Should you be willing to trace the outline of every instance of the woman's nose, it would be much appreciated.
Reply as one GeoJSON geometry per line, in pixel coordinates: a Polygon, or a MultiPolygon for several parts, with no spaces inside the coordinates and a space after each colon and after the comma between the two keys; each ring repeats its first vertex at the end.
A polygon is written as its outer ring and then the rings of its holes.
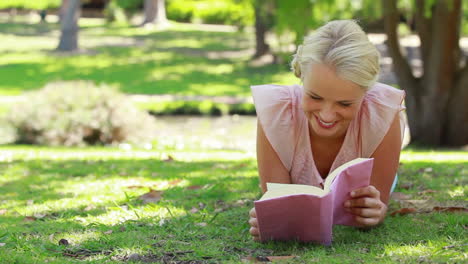
{"type": "Polygon", "coordinates": [[[336,114],[336,110],[335,112],[333,108],[334,107],[326,106],[320,110],[319,115],[320,119],[325,122],[331,122],[335,121],[336,114]]]}

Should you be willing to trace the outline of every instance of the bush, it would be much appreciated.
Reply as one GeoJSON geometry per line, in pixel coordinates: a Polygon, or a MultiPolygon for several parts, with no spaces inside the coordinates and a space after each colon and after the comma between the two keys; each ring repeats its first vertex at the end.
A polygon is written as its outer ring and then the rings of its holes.
{"type": "Polygon", "coordinates": [[[201,0],[172,0],[167,2],[167,17],[172,20],[183,22],[199,22],[213,24],[220,24],[235,25],[243,27],[244,26],[253,25],[254,17],[254,11],[250,0],[201,0]]]}
{"type": "Polygon", "coordinates": [[[114,22],[122,24],[127,24],[129,19],[140,9],[143,3],[143,0],[112,0],[107,3],[103,12],[105,17],[108,22],[114,22]]]}
{"type": "Polygon", "coordinates": [[[104,85],[97,86],[90,82],[79,81],[59,82],[49,84],[40,90],[26,95],[26,102],[14,105],[7,114],[7,120],[14,127],[16,136],[15,143],[28,144],[60,145],[71,146],[93,144],[111,144],[123,142],[140,143],[145,140],[150,140],[155,128],[154,119],[148,114],[137,109],[130,100],[112,88],[104,85]]]}
{"type": "Polygon", "coordinates": [[[0,9],[14,8],[27,9],[41,10],[43,9],[58,8],[61,4],[61,0],[42,0],[38,1],[38,0],[33,1],[29,0],[1,0],[0,3],[0,9]]]}

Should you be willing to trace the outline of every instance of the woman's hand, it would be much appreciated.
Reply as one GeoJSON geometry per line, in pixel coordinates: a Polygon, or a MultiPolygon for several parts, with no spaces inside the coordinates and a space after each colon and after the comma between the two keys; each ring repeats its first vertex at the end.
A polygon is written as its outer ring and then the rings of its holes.
{"type": "Polygon", "coordinates": [[[252,208],[249,213],[250,216],[249,223],[251,227],[250,228],[250,233],[255,241],[260,241],[260,236],[258,226],[258,221],[257,221],[255,208],[252,208]]]}
{"type": "Polygon", "coordinates": [[[344,206],[347,211],[355,215],[355,220],[364,227],[371,227],[376,225],[380,223],[384,220],[387,209],[387,205],[380,200],[380,192],[374,186],[370,185],[369,186],[354,190],[350,193],[351,199],[350,199],[344,203],[344,206]]]}

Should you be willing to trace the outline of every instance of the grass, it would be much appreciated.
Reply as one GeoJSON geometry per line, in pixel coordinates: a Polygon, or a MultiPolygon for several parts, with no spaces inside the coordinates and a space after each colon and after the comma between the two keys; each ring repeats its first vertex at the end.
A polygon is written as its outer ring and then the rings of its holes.
{"type": "MultiPolygon", "coordinates": [[[[468,216],[464,213],[430,212],[388,217],[383,225],[370,231],[362,231],[347,227],[335,226],[333,244],[329,247],[311,244],[273,242],[262,244],[251,241],[248,232],[247,215],[255,200],[260,196],[254,154],[241,151],[202,150],[193,149],[171,150],[125,150],[114,148],[49,148],[22,146],[5,146],[0,148],[0,229],[0,263],[80,263],[84,261],[91,263],[119,263],[129,260],[183,263],[199,263],[240,262],[249,256],[298,256],[285,262],[292,263],[402,263],[460,263],[466,261],[468,216]],[[151,188],[164,191],[163,198],[157,203],[144,204],[137,198],[151,188]],[[67,240],[70,245],[58,245],[61,239],[67,240]]],[[[468,153],[460,151],[434,151],[410,149],[403,152],[399,184],[396,191],[410,195],[413,200],[429,201],[440,206],[466,206],[468,153]],[[434,192],[423,192],[430,189],[434,192]]],[[[391,211],[403,206],[396,202],[391,202],[391,211]]]]}
{"type": "Polygon", "coordinates": [[[0,86],[0,95],[16,95],[43,87],[48,82],[60,80],[73,80],[82,79],[116,86],[123,92],[131,94],[166,94],[219,96],[224,95],[249,96],[250,92],[249,86],[254,84],[271,83],[298,83],[297,79],[289,72],[287,62],[281,65],[250,66],[249,61],[254,42],[253,32],[210,31],[195,25],[173,23],[169,29],[147,29],[123,26],[108,26],[100,19],[80,19],[79,45],[83,51],[73,54],[66,54],[54,52],[58,42],[59,31],[57,24],[30,24],[20,20],[13,24],[0,16],[0,75],[2,79],[0,86]]]}

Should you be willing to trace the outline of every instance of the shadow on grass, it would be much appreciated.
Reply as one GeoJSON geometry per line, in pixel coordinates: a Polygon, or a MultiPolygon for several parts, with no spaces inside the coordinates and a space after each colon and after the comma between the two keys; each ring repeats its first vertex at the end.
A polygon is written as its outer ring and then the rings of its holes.
{"type": "Polygon", "coordinates": [[[169,244],[178,244],[183,247],[190,243],[204,239],[218,239],[227,233],[242,239],[246,238],[245,218],[247,211],[246,204],[236,204],[240,191],[252,199],[258,194],[258,180],[254,177],[244,176],[254,168],[245,161],[227,162],[182,162],[178,161],[166,162],[153,159],[144,160],[116,159],[115,160],[97,161],[70,160],[64,161],[46,160],[18,161],[0,164],[0,174],[13,179],[1,183],[0,190],[3,202],[12,202],[12,207],[1,207],[13,213],[2,217],[1,223],[0,240],[20,248],[28,248],[35,244],[43,245],[40,249],[36,248],[31,252],[46,257],[75,253],[77,258],[93,256],[111,251],[116,255],[126,255],[122,248],[131,248],[143,244],[147,249],[152,244],[176,237],[174,241],[164,246],[164,253],[177,247],[169,244]],[[165,191],[162,200],[153,206],[144,205],[136,199],[141,194],[147,192],[147,188],[130,189],[130,185],[138,185],[155,188],[160,182],[169,182],[174,180],[182,180],[178,186],[170,186],[165,191]],[[29,200],[34,200],[33,206],[51,208],[37,211],[47,216],[27,222],[21,212],[27,210],[29,200]],[[107,194],[112,197],[108,200],[100,202],[91,202],[96,208],[89,210],[84,209],[94,196],[102,196],[107,194]],[[65,252],[65,247],[57,244],[60,237],[69,240],[76,247],[65,252]],[[200,222],[221,225],[205,234],[203,226],[196,226],[200,222]],[[115,224],[100,224],[96,217],[109,217],[112,223],[119,219],[115,224]],[[199,207],[199,212],[188,213],[192,207],[199,207]],[[92,185],[102,185],[102,193],[97,189],[92,185]],[[64,205],[56,205],[64,200],[71,200],[64,205]],[[105,189],[114,183],[119,187],[105,189]],[[216,205],[223,211],[214,212],[216,205]],[[82,182],[86,190],[79,190],[82,182]],[[124,195],[125,191],[131,192],[135,194],[124,195]],[[122,213],[113,217],[113,212],[122,213]],[[165,211],[173,210],[174,215],[165,211]],[[115,190],[122,194],[111,193],[115,190]],[[193,190],[187,186],[196,186],[193,190]],[[110,230],[113,234],[104,234],[110,230]]]}
{"type": "MultiPolygon", "coordinates": [[[[82,259],[125,260],[135,251],[143,257],[161,261],[169,256],[172,261],[237,261],[248,256],[294,255],[301,258],[296,261],[336,261],[340,260],[361,261],[402,261],[417,262],[423,258],[429,261],[447,261],[460,251],[466,227],[467,214],[438,213],[440,212],[389,217],[383,225],[368,231],[362,231],[347,227],[335,226],[333,246],[329,247],[293,242],[271,242],[263,244],[251,242],[248,232],[247,212],[253,205],[251,201],[259,196],[258,180],[252,172],[256,169],[251,161],[209,161],[183,162],[179,161],[165,162],[153,159],[135,160],[123,159],[100,161],[69,160],[65,161],[46,160],[22,161],[0,164],[0,174],[14,178],[0,186],[0,193],[16,201],[17,207],[31,199],[36,200],[38,204],[58,201],[64,198],[63,190],[68,188],[71,194],[81,183],[90,182],[83,192],[78,192],[73,195],[65,194],[65,199],[77,199],[82,204],[49,210],[47,217],[31,222],[23,222],[21,216],[2,216],[3,227],[7,227],[0,235],[8,245],[12,243],[21,248],[30,248],[36,245],[32,252],[44,258],[54,256],[64,261],[76,258],[82,259]],[[95,203],[96,208],[85,212],[83,208],[86,201],[79,198],[87,194],[101,195],[92,185],[102,186],[102,194],[115,191],[104,186],[119,185],[115,190],[124,192],[128,186],[137,184],[150,187],[159,183],[183,179],[182,185],[172,186],[165,191],[163,198],[156,206],[161,207],[144,206],[135,200],[137,196],[147,190],[141,189],[129,196],[112,194],[114,199],[95,203]],[[112,210],[125,210],[128,214],[120,216],[121,220],[113,224],[105,224],[83,219],[107,215],[112,218],[112,210]],[[161,214],[130,216],[133,210],[139,213],[160,210],[161,214]],[[68,239],[72,245],[67,247],[58,245],[60,238],[68,239]],[[219,201],[224,202],[223,211],[214,210],[219,201]],[[191,190],[186,187],[193,185],[206,186],[191,190]],[[249,200],[239,204],[234,201],[245,198],[249,200]],[[166,207],[174,211],[174,215],[167,214],[166,207]],[[188,213],[191,207],[199,208],[196,212],[188,213]],[[125,206],[129,209],[110,209],[125,206]],[[204,204],[203,209],[199,206],[200,201],[204,204]],[[177,209],[187,213],[178,214],[177,209]],[[7,196],[16,192],[18,196],[7,196]]],[[[405,161],[399,173],[404,181],[413,181],[413,187],[405,191],[417,193],[419,184],[435,185],[440,183],[440,188],[453,187],[456,180],[463,181],[466,171],[459,161],[405,161]],[[424,178],[418,171],[431,166],[431,177],[424,178]]]]}
{"type": "MultiPolygon", "coordinates": [[[[270,83],[275,74],[288,71],[287,66],[269,65],[258,67],[252,67],[248,65],[249,50],[253,43],[246,33],[228,32],[211,32],[192,30],[172,30],[156,32],[147,32],[135,29],[116,30],[106,29],[113,34],[82,31],[83,38],[102,37],[122,37],[136,44],[124,47],[104,46],[97,41],[88,54],[80,54],[69,56],[65,56],[51,52],[40,51],[44,58],[32,60],[26,59],[19,62],[13,61],[0,67],[0,75],[4,76],[0,89],[17,90],[17,92],[39,89],[49,82],[60,80],[91,80],[98,83],[106,83],[118,86],[121,91],[128,93],[155,94],[224,95],[246,95],[250,94],[249,85],[253,84],[270,83]],[[207,57],[214,53],[212,59],[207,57]]],[[[28,26],[12,24],[3,27],[12,27],[11,31],[28,26]]],[[[23,52],[18,54],[19,57],[31,57],[23,52]]]]}
{"type": "MultiPolygon", "coordinates": [[[[202,200],[212,200],[216,199],[229,200],[232,191],[249,190],[254,190],[259,181],[254,177],[247,177],[241,174],[253,170],[252,165],[247,165],[246,161],[238,162],[188,162],[176,161],[168,162],[152,159],[144,160],[117,159],[105,161],[95,161],[73,160],[60,161],[48,160],[16,161],[9,163],[0,163],[0,174],[7,175],[15,175],[13,180],[7,181],[0,185],[0,193],[5,197],[11,197],[21,204],[25,204],[29,200],[37,200],[43,202],[50,202],[66,198],[73,198],[80,195],[86,195],[86,192],[73,193],[73,187],[82,188],[87,186],[82,184],[97,185],[101,183],[115,184],[117,189],[122,189],[122,197],[125,191],[131,192],[131,188],[141,189],[145,191],[149,188],[158,189],[158,184],[164,188],[170,187],[165,192],[165,197],[173,200],[177,204],[179,200],[186,202],[189,196],[195,196],[202,200]],[[176,180],[185,182],[183,186],[160,184],[176,180]],[[210,185],[210,188],[190,190],[186,187],[210,185]],[[235,169],[235,172],[225,172],[230,168],[235,169]]],[[[110,186],[92,186],[98,189],[110,186]]]]}
{"type": "MultiPolygon", "coordinates": [[[[2,81],[2,85],[6,87],[16,87],[22,91],[33,90],[41,88],[49,82],[63,80],[91,80],[97,83],[104,83],[112,85],[117,85],[122,92],[141,94],[174,94],[197,95],[248,95],[250,91],[249,86],[253,84],[259,84],[271,82],[271,75],[283,67],[279,65],[268,65],[260,67],[249,67],[246,62],[235,62],[225,59],[209,60],[194,57],[188,58],[171,52],[166,59],[152,59],[134,63],[112,62],[117,59],[125,60],[125,55],[118,55],[110,51],[99,54],[94,58],[83,56],[78,61],[72,58],[49,59],[41,63],[12,63],[0,67],[0,74],[5,77],[2,81]],[[17,73],[22,72],[23,78],[18,78],[17,73]],[[97,60],[97,63],[91,64],[91,60],[97,60]],[[79,65],[82,61],[86,65],[79,65]],[[226,71],[221,67],[227,67],[226,71]]],[[[126,49],[115,47],[111,49],[126,49]]]]}
{"type": "Polygon", "coordinates": [[[20,36],[35,36],[47,34],[51,33],[52,31],[60,29],[60,25],[53,23],[41,23],[33,24],[21,22],[14,23],[0,23],[0,31],[2,34],[6,34],[20,36]]]}

